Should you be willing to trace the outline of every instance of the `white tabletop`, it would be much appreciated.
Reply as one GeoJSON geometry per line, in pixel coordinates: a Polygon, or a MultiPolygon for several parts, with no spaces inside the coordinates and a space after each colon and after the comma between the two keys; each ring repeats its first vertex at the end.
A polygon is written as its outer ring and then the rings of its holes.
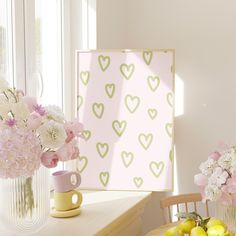
{"type": "Polygon", "coordinates": [[[125,217],[129,217],[130,214],[139,207],[143,207],[149,199],[151,192],[139,192],[117,191],[82,191],[83,197],[84,199],[81,208],[81,215],[71,218],[54,218],[50,217],[48,222],[44,228],[33,236],[50,236],[54,235],[59,236],[81,236],[104,235],[109,232],[125,217]]]}

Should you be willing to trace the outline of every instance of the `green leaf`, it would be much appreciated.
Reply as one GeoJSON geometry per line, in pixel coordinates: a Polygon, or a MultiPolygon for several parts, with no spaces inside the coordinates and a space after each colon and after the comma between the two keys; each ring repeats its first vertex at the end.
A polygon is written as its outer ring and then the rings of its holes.
{"type": "Polygon", "coordinates": [[[179,217],[177,218],[186,219],[190,219],[197,220],[198,219],[198,215],[194,212],[186,213],[188,212],[180,212],[175,215],[175,216],[179,217]]]}

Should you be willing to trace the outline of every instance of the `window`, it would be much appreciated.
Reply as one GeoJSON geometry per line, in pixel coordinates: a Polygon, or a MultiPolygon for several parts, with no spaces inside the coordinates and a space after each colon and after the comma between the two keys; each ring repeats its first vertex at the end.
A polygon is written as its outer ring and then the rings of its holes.
{"type": "Polygon", "coordinates": [[[13,84],[13,79],[12,60],[12,38],[11,15],[9,14],[11,10],[11,5],[9,1],[5,0],[0,0],[0,77],[7,78],[8,82],[12,84],[13,84]]]}
{"type": "Polygon", "coordinates": [[[75,50],[92,48],[96,48],[96,0],[0,0],[0,76],[8,80],[10,84],[26,92],[26,94],[36,96],[41,104],[46,105],[51,104],[60,106],[65,113],[68,119],[74,118],[75,110],[73,106],[75,97],[75,50]]]}

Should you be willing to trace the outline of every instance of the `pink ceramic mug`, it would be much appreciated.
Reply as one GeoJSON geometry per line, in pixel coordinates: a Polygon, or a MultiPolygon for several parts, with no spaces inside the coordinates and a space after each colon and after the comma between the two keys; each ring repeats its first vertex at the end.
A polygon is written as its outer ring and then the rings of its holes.
{"type": "Polygon", "coordinates": [[[53,173],[52,175],[54,187],[54,190],[57,192],[67,192],[77,188],[80,185],[81,181],[81,177],[79,173],[75,171],[71,171],[61,170],[63,171],[58,171],[53,173]]]}

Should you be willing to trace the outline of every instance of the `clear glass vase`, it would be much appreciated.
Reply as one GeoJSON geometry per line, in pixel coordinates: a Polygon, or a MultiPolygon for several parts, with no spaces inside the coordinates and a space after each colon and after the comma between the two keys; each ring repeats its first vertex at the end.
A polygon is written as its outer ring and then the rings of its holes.
{"type": "Polygon", "coordinates": [[[230,231],[236,233],[236,205],[232,205],[228,206],[224,205],[219,202],[217,202],[216,207],[216,217],[224,221],[224,222],[227,226],[229,230],[230,231]]]}
{"type": "Polygon", "coordinates": [[[50,200],[49,177],[49,170],[42,166],[35,172],[34,176],[26,178],[27,177],[20,177],[13,179],[0,179],[0,235],[8,236],[19,235],[30,235],[40,230],[44,226],[47,221],[49,215],[50,207],[50,200]]]}

